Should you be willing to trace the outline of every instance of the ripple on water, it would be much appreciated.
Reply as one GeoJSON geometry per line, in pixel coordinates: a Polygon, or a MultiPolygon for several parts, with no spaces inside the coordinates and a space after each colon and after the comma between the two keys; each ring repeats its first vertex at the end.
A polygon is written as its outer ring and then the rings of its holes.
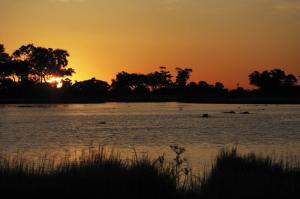
{"type": "Polygon", "coordinates": [[[142,151],[148,151],[155,154],[168,153],[170,144],[179,144],[187,148],[187,154],[193,162],[209,162],[219,149],[228,145],[237,145],[244,151],[268,152],[273,151],[280,152],[288,150],[295,154],[300,154],[300,105],[270,105],[266,106],[258,105],[248,105],[196,104],[169,103],[104,103],[106,104],[50,105],[31,105],[27,108],[10,105],[0,107],[0,151],[4,152],[21,151],[52,152],[74,148],[80,148],[89,147],[91,143],[106,145],[111,145],[124,151],[128,146],[134,146],[142,151]],[[239,113],[247,111],[251,114],[224,114],[229,111],[239,113]],[[209,114],[209,118],[203,118],[202,114],[209,114]]]}

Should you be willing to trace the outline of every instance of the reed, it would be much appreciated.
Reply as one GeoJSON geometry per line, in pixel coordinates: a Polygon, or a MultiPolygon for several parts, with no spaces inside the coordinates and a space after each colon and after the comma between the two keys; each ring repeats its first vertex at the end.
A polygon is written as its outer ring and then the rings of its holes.
{"type": "Polygon", "coordinates": [[[155,159],[150,158],[146,155],[138,156],[136,152],[132,159],[123,159],[115,153],[108,153],[102,146],[95,150],[90,150],[73,159],[66,157],[57,162],[44,156],[37,161],[27,161],[21,156],[10,157],[0,156],[0,187],[2,198],[28,197],[33,198],[147,198],[260,198],[291,198],[300,194],[300,171],[299,162],[291,162],[275,161],[268,157],[261,157],[254,154],[240,155],[235,148],[221,151],[211,169],[203,176],[195,176],[188,166],[187,161],[183,156],[185,149],[178,146],[170,146],[175,153],[174,159],[167,161],[163,155],[155,159]]]}

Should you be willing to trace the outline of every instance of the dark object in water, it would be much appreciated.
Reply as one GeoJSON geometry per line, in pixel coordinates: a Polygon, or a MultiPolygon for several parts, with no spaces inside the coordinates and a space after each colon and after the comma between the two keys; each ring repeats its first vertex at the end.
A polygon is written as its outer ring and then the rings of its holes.
{"type": "Polygon", "coordinates": [[[202,117],[204,118],[208,118],[210,116],[207,114],[203,114],[202,117]]]}
{"type": "Polygon", "coordinates": [[[103,125],[107,123],[104,121],[100,122],[99,123],[99,124],[103,124],[103,125]]]}
{"type": "Polygon", "coordinates": [[[251,114],[247,111],[243,112],[239,113],[241,114],[251,114]]]}
{"type": "Polygon", "coordinates": [[[237,112],[233,111],[226,111],[228,112],[224,112],[222,113],[231,114],[235,114],[237,112]]]}

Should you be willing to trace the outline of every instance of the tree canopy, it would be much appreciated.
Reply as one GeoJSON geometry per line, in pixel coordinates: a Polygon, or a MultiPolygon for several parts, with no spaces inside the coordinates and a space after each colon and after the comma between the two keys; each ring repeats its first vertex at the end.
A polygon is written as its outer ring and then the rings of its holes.
{"type": "Polygon", "coordinates": [[[275,91],[275,90],[284,88],[288,87],[292,87],[296,85],[297,83],[297,79],[294,75],[290,74],[287,75],[283,70],[279,69],[274,69],[270,71],[266,70],[262,72],[255,71],[249,75],[249,80],[250,84],[255,86],[262,90],[267,91],[275,91]]]}
{"type": "Polygon", "coordinates": [[[74,69],[68,66],[69,62],[68,59],[70,55],[66,50],[41,47],[37,47],[32,44],[24,45],[15,51],[10,55],[5,50],[4,45],[0,44],[0,97],[5,98],[16,98],[21,97],[38,98],[58,96],[62,98],[100,98],[104,96],[118,99],[120,97],[125,96],[126,98],[131,97],[142,96],[145,100],[150,96],[154,96],[159,98],[189,98],[193,99],[208,98],[219,98],[254,97],[277,97],[285,96],[289,97],[300,96],[300,87],[297,83],[297,79],[295,75],[286,73],[283,69],[264,70],[263,72],[255,71],[248,75],[249,83],[258,89],[248,90],[243,88],[238,84],[236,89],[226,89],[223,83],[218,81],[212,84],[202,80],[197,82],[190,81],[193,69],[186,67],[179,67],[175,68],[177,73],[174,77],[171,73],[165,66],[161,66],[156,70],[147,74],[139,73],[131,73],[124,71],[118,72],[110,84],[107,82],[93,78],[86,80],[73,82],[68,78],[74,74],[74,69]],[[50,82],[53,78],[56,81],[50,82]]]}
{"type": "Polygon", "coordinates": [[[74,69],[68,67],[68,61],[69,53],[65,50],[40,47],[36,47],[32,44],[27,45],[23,45],[18,49],[10,56],[6,53],[3,45],[0,45],[0,71],[1,79],[11,78],[15,81],[23,81],[30,80],[35,82],[44,83],[52,77],[59,77],[72,76],[73,73],[75,73],[74,69]]]}

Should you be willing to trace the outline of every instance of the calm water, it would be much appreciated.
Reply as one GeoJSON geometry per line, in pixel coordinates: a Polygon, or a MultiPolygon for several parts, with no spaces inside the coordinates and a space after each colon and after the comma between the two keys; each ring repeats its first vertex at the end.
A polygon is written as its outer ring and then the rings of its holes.
{"type": "Polygon", "coordinates": [[[288,154],[299,156],[300,152],[300,105],[240,105],[165,103],[104,103],[106,104],[50,105],[34,105],[30,106],[10,105],[0,105],[0,153],[11,153],[20,152],[32,155],[44,153],[56,154],[65,151],[70,151],[77,149],[86,148],[100,144],[115,148],[122,153],[131,154],[133,146],[139,152],[148,152],[155,155],[165,153],[170,155],[169,145],[176,144],[183,146],[187,149],[186,155],[193,166],[201,164],[209,164],[219,149],[225,146],[237,145],[241,152],[253,151],[259,153],[270,155],[284,156],[288,154]],[[236,114],[226,114],[222,112],[232,110],[238,113],[236,114]],[[206,112],[212,117],[206,118],[200,117],[206,112]],[[248,111],[252,114],[238,114],[244,111],[248,111]]]}

